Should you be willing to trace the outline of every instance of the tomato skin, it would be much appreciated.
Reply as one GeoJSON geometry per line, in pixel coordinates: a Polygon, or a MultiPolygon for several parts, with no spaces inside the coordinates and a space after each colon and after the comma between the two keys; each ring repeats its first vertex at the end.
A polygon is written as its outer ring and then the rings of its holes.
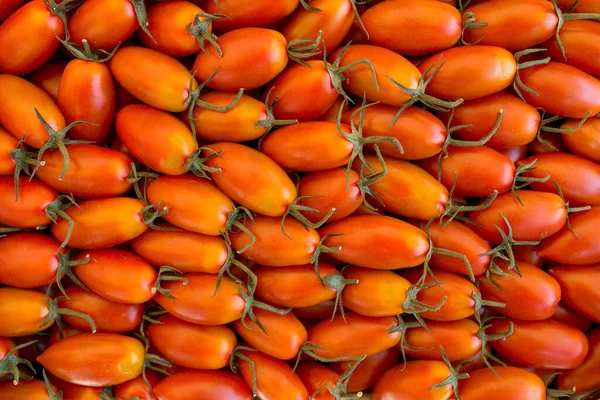
{"type": "Polygon", "coordinates": [[[188,322],[204,325],[222,325],[240,319],[245,303],[238,290],[238,284],[227,276],[223,277],[218,291],[213,298],[217,280],[217,275],[195,273],[183,275],[189,280],[187,286],[179,281],[168,281],[161,286],[168,290],[172,290],[171,295],[177,299],[170,299],[161,294],[156,295],[155,300],[172,315],[188,322]]]}
{"type": "Polygon", "coordinates": [[[156,319],[162,324],[151,323],[148,327],[148,337],[152,344],[169,360],[184,368],[203,369],[220,369],[228,365],[229,359],[237,343],[236,336],[232,329],[226,326],[204,326],[183,321],[169,314],[166,314],[156,319]],[[197,354],[204,354],[198,358],[197,354]]]}
{"type": "Polygon", "coordinates": [[[71,383],[95,387],[101,387],[115,385],[134,378],[141,374],[144,361],[144,346],[136,339],[122,335],[110,333],[85,333],[63,339],[49,347],[37,360],[51,373],[59,378],[71,383]],[[97,362],[103,360],[101,365],[97,362]]]}
{"type": "Polygon", "coordinates": [[[287,41],[283,35],[275,30],[260,28],[241,28],[221,35],[217,41],[222,51],[222,56],[218,55],[216,48],[207,45],[207,51],[199,53],[192,68],[195,72],[195,78],[204,83],[216,71],[215,76],[207,85],[214,89],[226,91],[236,91],[241,88],[252,89],[262,86],[276,77],[280,72],[284,70],[288,62],[287,47],[287,41]],[[244,73],[240,73],[243,69],[244,73]]]}
{"type": "Polygon", "coordinates": [[[308,332],[308,341],[315,343],[322,348],[314,351],[318,356],[326,358],[369,356],[393,347],[399,343],[402,334],[398,331],[389,333],[390,329],[395,328],[398,324],[398,319],[394,317],[369,317],[352,312],[345,314],[345,321],[340,314],[331,319],[326,319],[313,326],[308,332]]]}
{"type": "Polygon", "coordinates": [[[332,257],[343,262],[367,268],[380,269],[396,269],[413,267],[422,263],[429,248],[428,240],[426,234],[418,229],[402,221],[386,216],[355,216],[331,223],[320,229],[319,233],[322,238],[328,234],[342,234],[342,236],[330,236],[323,242],[327,247],[342,247],[338,253],[330,253],[332,257]],[[375,260],[372,254],[379,254],[375,260]]]}
{"type": "Polygon", "coordinates": [[[538,97],[522,89],[522,93],[527,103],[543,109],[548,113],[571,118],[584,118],[587,114],[594,115],[600,112],[600,80],[570,65],[551,61],[547,64],[534,66],[520,70],[520,76],[523,83],[538,94],[538,97]]]}
{"type": "MultiPolygon", "coordinates": [[[[8,400],[50,400],[46,383],[42,380],[34,379],[32,380],[20,380],[18,385],[14,385],[11,380],[0,382],[0,393],[8,400]]],[[[59,390],[53,385],[50,386],[56,394],[59,390]]]]}
{"type": "Polygon", "coordinates": [[[186,102],[191,90],[197,89],[197,83],[185,66],[175,59],[171,57],[154,50],[135,46],[127,46],[119,49],[109,61],[109,67],[115,79],[127,91],[137,98],[150,106],[169,112],[181,112],[187,110],[186,102]]]}
{"type": "MultiPolygon", "coordinates": [[[[156,396],[151,391],[148,387],[142,376],[139,376],[132,380],[121,383],[114,388],[114,394],[117,399],[123,399],[138,398],[141,400],[156,400],[156,396]]],[[[154,388],[162,379],[162,375],[154,371],[146,371],[146,377],[152,388],[154,388]]]]}
{"type": "MultiPolygon", "coordinates": [[[[68,244],[71,248],[82,249],[99,249],[113,246],[124,243],[140,235],[148,229],[141,215],[141,211],[144,206],[140,200],[122,197],[112,197],[114,198],[92,199],[79,202],[79,207],[72,207],[65,212],[74,220],[74,229],[68,244]]],[[[62,242],[66,237],[69,224],[66,220],[60,219],[57,224],[51,225],[51,234],[58,240],[62,242]]]]}
{"type": "Polygon", "coordinates": [[[185,231],[173,231],[148,230],[130,242],[134,252],[151,264],[157,267],[167,265],[186,273],[199,272],[216,274],[225,263],[227,259],[227,248],[222,238],[185,231]]]}
{"type": "Polygon", "coordinates": [[[11,176],[0,176],[0,223],[15,227],[24,228],[34,228],[50,224],[51,220],[45,215],[45,210],[48,205],[57,198],[58,195],[56,191],[40,181],[35,179],[30,180],[22,175],[19,178],[19,200],[15,201],[16,194],[13,177],[11,176]]]}
{"type": "Polygon", "coordinates": [[[594,323],[587,318],[581,315],[572,309],[562,300],[558,305],[556,311],[552,317],[553,320],[575,327],[581,331],[584,332],[588,331],[594,323]]]}
{"type": "Polygon", "coordinates": [[[63,398],[74,400],[96,400],[101,399],[101,395],[105,388],[99,387],[93,387],[78,385],[70,383],[51,375],[48,377],[51,383],[55,385],[62,392],[63,398]]]}
{"type": "Polygon", "coordinates": [[[49,284],[54,280],[59,264],[57,255],[61,244],[49,237],[38,233],[28,232],[24,233],[14,233],[0,238],[0,283],[14,287],[26,289],[31,289],[40,287],[49,284]]]}
{"type": "Polygon", "coordinates": [[[473,230],[483,238],[494,243],[501,243],[503,239],[496,226],[508,234],[508,227],[502,216],[506,217],[512,227],[514,239],[518,241],[539,241],[559,231],[565,225],[567,217],[567,210],[563,200],[557,195],[550,193],[522,190],[515,191],[522,202],[522,206],[512,193],[508,192],[499,195],[489,207],[483,210],[475,211],[470,214],[468,218],[480,225],[473,225],[473,230]]]}
{"type": "Polygon", "coordinates": [[[218,187],[208,180],[189,174],[178,176],[168,176],[164,175],[154,180],[148,185],[147,192],[148,198],[151,203],[156,203],[160,202],[170,210],[164,217],[165,220],[180,228],[202,234],[216,236],[225,230],[228,217],[235,207],[233,203],[218,187]]]}
{"type": "Polygon", "coordinates": [[[14,159],[10,156],[9,151],[18,148],[18,140],[12,136],[9,132],[0,127],[0,175],[13,175],[15,168],[15,163],[14,159]]]}
{"type": "Polygon", "coordinates": [[[560,31],[560,38],[565,50],[566,60],[558,46],[555,38],[551,38],[541,45],[542,47],[548,49],[547,53],[555,61],[569,64],[591,75],[598,77],[600,76],[600,68],[597,63],[600,59],[600,46],[597,44],[600,39],[600,29],[594,21],[580,20],[573,20],[571,21],[565,21],[560,31]]]}
{"type": "Polygon", "coordinates": [[[414,360],[408,362],[404,365],[400,364],[389,370],[382,376],[375,386],[372,395],[372,400],[401,399],[444,400],[449,399],[453,392],[452,385],[446,385],[429,391],[430,387],[445,380],[450,375],[450,371],[448,367],[444,362],[429,360],[414,360]]]}
{"type": "Polygon", "coordinates": [[[596,328],[587,334],[587,338],[589,343],[589,351],[585,360],[580,366],[565,372],[558,376],[558,388],[564,390],[569,390],[574,387],[579,391],[583,392],[597,388],[600,384],[600,380],[598,372],[600,369],[600,328],[596,328]]]}
{"type": "MultiPolygon", "coordinates": [[[[475,306],[475,301],[472,294],[480,294],[476,286],[468,280],[454,273],[432,268],[431,271],[439,283],[430,287],[420,290],[417,296],[417,300],[429,305],[434,306],[440,303],[445,296],[446,299],[442,306],[436,311],[427,311],[420,313],[420,316],[428,320],[439,321],[455,321],[464,319],[473,315],[475,306]]],[[[406,270],[401,272],[401,276],[408,280],[413,285],[417,284],[421,277],[423,272],[420,268],[406,270]]],[[[423,283],[425,285],[435,283],[431,276],[428,274],[423,283]]]]}
{"type": "Polygon", "coordinates": [[[582,364],[588,352],[588,341],[584,334],[576,328],[552,320],[534,321],[524,321],[512,319],[499,319],[491,322],[492,326],[485,331],[489,334],[507,332],[510,322],[514,323],[514,333],[508,337],[491,342],[492,348],[500,354],[525,367],[567,369],[572,369],[582,364]]]}
{"type": "Polygon", "coordinates": [[[215,30],[221,32],[225,32],[246,27],[266,27],[275,23],[281,20],[290,14],[298,7],[299,0],[285,0],[274,3],[265,0],[255,1],[250,3],[244,0],[222,0],[218,4],[206,1],[203,7],[206,12],[211,14],[220,13],[229,16],[229,18],[218,19],[213,22],[215,30]]]}
{"type": "Polygon", "coordinates": [[[0,7],[0,22],[4,21],[7,17],[8,17],[16,10],[20,7],[21,7],[25,0],[5,0],[0,7]]]}
{"type": "Polygon", "coordinates": [[[267,216],[276,217],[282,216],[287,210],[288,206],[296,199],[297,192],[293,182],[281,167],[268,157],[260,152],[240,144],[222,142],[207,146],[211,151],[205,151],[206,156],[213,155],[212,150],[221,154],[206,162],[207,167],[221,168],[221,172],[210,174],[213,181],[231,199],[250,210],[267,216]]]}
{"type": "Polygon", "coordinates": [[[227,371],[203,370],[183,370],[165,378],[158,383],[155,387],[155,393],[158,398],[162,400],[185,400],[191,398],[199,400],[252,400],[252,391],[239,376],[227,371]]]}
{"type": "Polygon", "coordinates": [[[9,18],[0,25],[0,48],[4,49],[0,57],[0,72],[16,75],[20,75],[32,72],[47,62],[58,48],[60,43],[56,37],[65,39],[65,28],[63,22],[47,8],[43,0],[35,0],[17,9],[9,18]]]}
{"type": "Polygon", "coordinates": [[[48,134],[36,116],[34,106],[46,121],[54,130],[62,130],[65,126],[65,120],[60,110],[49,95],[36,86],[22,78],[5,74],[0,76],[0,85],[3,89],[0,93],[0,124],[17,139],[21,139],[24,132],[26,133],[25,144],[40,149],[48,140],[48,134]]]}
{"type": "MultiPolygon", "coordinates": [[[[596,13],[600,12],[600,5],[593,0],[582,0],[578,2],[572,12],[579,13],[596,13]]],[[[557,3],[560,9],[564,11],[568,10],[576,2],[573,0],[558,0],[557,3]]]]}
{"type": "Polygon", "coordinates": [[[335,384],[341,376],[325,365],[312,361],[304,361],[299,364],[295,371],[305,386],[309,394],[316,400],[332,400],[336,399],[329,392],[328,387],[335,390],[335,384]]]}
{"type": "Polygon", "coordinates": [[[359,284],[351,284],[346,286],[342,292],[343,305],[349,309],[362,315],[374,317],[392,316],[404,313],[402,304],[406,299],[406,294],[408,289],[411,285],[409,281],[391,271],[383,270],[376,270],[352,266],[348,266],[343,271],[343,276],[347,279],[357,279],[359,284]]]}
{"type": "MultiPolygon", "coordinates": [[[[395,347],[391,348],[367,357],[358,365],[348,382],[347,392],[356,392],[361,390],[365,390],[374,386],[381,376],[397,364],[400,357],[400,353],[395,347]]],[[[331,364],[331,368],[335,371],[341,374],[350,368],[354,363],[353,361],[344,361],[342,362],[335,362],[331,364]]]]}
{"type": "Polygon", "coordinates": [[[83,333],[84,331],[77,328],[73,327],[68,324],[62,324],[62,336],[59,328],[57,324],[54,324],[50,329],[48,340],[48,344],[51,345],[65,338],[83,333]]]}
{"type": "Polygon", "coordinates": [[[527,144],[522,146],[519,146],[500,149],[496,149],[502,154],[511,160],[515,164],[527,157],[528,148],[527,144]]]}
{"type": "Polygon", "coordinates": [[[26,289],[21,289],[9,287],[1,287],[0,292],[0,336],[9,337],[17,337],[36,333],[44,330],[53,324],[53,320],[43,326],[40,326],[49,313],[48,306],[48,301],[45,295],[39,291],[26,289]]]}
{"type": "MultiPolygon", "coordinates": [[[[562,134],[562,138],[565,146],[572,152],[577,155],[597,163],[600,163],[600,117],[592,117],[583,123],[581,127],[575,131],[569,134],[562,134]]],[[[573,128],[577,125],[579,121],[572,119],[570,119],[562,125],[562,128],[573,128]]]]}
{"type": "Polygon", "coordinates": [[[32,73],[28,75],[27,79],[32,83],[41,89],[49,95],[56,104],[58,101],[58,93],[61,79],[65,69],[68,64],[68,61],[58,61],[49,63],[41,67],[32,73]]]}
{"type": "Polygon", "coordinates": [[[558,282],[563,290],[563,301],[579,314],[596,322],[600,322],[600,297],[596,290],[597,286],[600,282],[600,265],[595,264],[593,265],[580,265],[576,266],[566,265],[554,267],[549,270],[550,275],[554,277],[558,282]]]}
{"type": "Polygon", "coordinates": [[[369,34],[369,39],[373,44],[387,48],[402,55],[411,56],[432,54],[452,47],[461,39],[462,25],[462,16],[456,8],[441,2],[412,0],[408,1],[385,1],[370,8],[360,17],[369,34]]]}
{"type": "Polygon", "coordinates": [[[64,165],[64,159],[58,148],[44,152],[42,159],[46,164],[38,168],[36,175],[41,181],[58,191],[71,195],[89,198],[106,197],[113,197],[121,195],[131,190],[132,184],[127,182],[130,171],[130,165],[133,161],[130,157],[118,151],[91,144],[78,144],[67,146],[69,154],[70,164],[62,180],[60,176],[64,165]]]}
{"type": "Polygon", "coordinates": [[[480,400],[496,398],[501,398],[507,400],[544,400],[546,397],[546,386],[540,377],[524,369],[510,366],[494,366],[494,370],[501,376],[499,380],[492,370],[487,367],[482,368],[470,373],[470,378],[459,381],[459,392],[462,400],[480,400]]]}
{"type": "Polygon", "coordinates": [[[443,99],[454,100],[461,98],[465,100],[476,99],[502,91],[512,83],[517,70],[515,58],[510,52],[500,47],[473,45],[475,46],[457,47],[446,50],[432,56],[419,64],[418,68],[422,73],[435,64],[446,62],[433,78],[427,87],[427,94],[443,99]],[[479,82],[474,86],[472,82],[479,82]]]}

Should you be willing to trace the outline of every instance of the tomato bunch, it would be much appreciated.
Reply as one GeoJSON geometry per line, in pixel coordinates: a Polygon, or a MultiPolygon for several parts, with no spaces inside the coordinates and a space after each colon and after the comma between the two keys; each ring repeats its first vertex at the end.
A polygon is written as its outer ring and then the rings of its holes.
{"type": "Polygon", "coordinates": [[[373,0],[3,0],[0,6],[0,400],[203,400],[292,400],[369,398],[373,400],[543,400],[550,398],[600,399],[600,9],[597,1],[576,0],[373,0]]]}

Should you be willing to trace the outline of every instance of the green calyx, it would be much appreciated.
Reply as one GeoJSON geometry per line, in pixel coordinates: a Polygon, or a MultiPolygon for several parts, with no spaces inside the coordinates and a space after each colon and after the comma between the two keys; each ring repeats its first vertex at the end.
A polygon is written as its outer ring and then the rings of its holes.
{"type": "Polygon", "coordinates": [[[18,345],[12,348],[0,361],[0,376],[8,373],[12,375],[14,385],[18,384],[20,379],[31,380],[33,376],[21,371],[18,365],[24,365],[35,374],[36,371],[30,361],[19,357],[16,354],[18,351],[35,343],[37,343],[37,339],[29,342],[18,345]]]}
{"type": "Polygon", "coordinates": [[[45,211],[45,215],[54,223],[58,223],[59,217],[67,221],[69,226],[64,240],[60,247],[63,248],[67,245],[71,237],[75,224],[73,220],[65,211],[72,206],[75,206],[79,208],[79,206],[73,197],[68,195],[60,195],[51,203],[46,207],[45,211]]]}
{"type": "Polygon", "coordinates": [[[31,178],[32,174],[29,167],[33,165],[35,169],[45,165],[45,161],[40,161],[37,159],[38,155],[37,153],[29,151],[24,148],[24,145],[26,134],[23,134],[15,149],[9,150],[8,153],[15,163],[14,180],[15,192],[16,196],[15,201],[18,201],[19,195],[19,178],[22,171],[31,178]]]}
{"type": "Polygon", "coordinates": [[[162,283],[169,281],[181,281],[183,286],[188,284],[188,280],[184,275],[183,277],[183,272],[175,268],[168,266],[162,266],[159,270],[158,276],[156,281],[152,289],[152,293],[159,293],[171,300],[176,300],[176,298],[169,293],[172,292],[172,289],[167,289],[162,287],[162,283]]]}
{"type": "Polygon", "coordinates": [[[208,52],[205,46],[204,42],[207,41],[215,48],[219,57],[222,57],[222,51],[216,40],[217,40],[217,36],[211,31],[211,25],[214,20],[224,18],[231,19],[227,15],[221,14],[213,14],[199,13],[194,16],[194,20],[185,26],[186,31],[195,37],[201,50],[204,52],[208,52]]]}
{"type": "Polygon", "coordinates": [[[540,48],[536,49],[528,49],[520,51],[514,54],[515,60],[517,64],[517,70],[515,75],[515,79],[513,83],[513,88],[519,97],[524,101],[526,101],[522,93],[522,90],[539,97],[539,94],[524,84],[521,79],[519,73],[521,69],[529,68],[534,66],[547,64],[551,59],[551,57],[547,57],[541,60],[535,60],[527,62],[521,63],[520,60],[523,57],[528,55],[547,51],[547,49],[540,48]]]}

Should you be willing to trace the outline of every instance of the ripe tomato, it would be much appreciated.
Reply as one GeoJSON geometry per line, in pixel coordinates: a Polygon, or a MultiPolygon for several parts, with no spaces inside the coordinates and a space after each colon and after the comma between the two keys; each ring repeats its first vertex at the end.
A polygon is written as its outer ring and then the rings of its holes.
{"type": "Polygon", "coordinates": [[[51,326],[54,321],[53,316],[49,319],[51,312],[49,309],[48,300],[43,293],[35,290],[21,289],[9,287],[0,287],[0,336],[9,337],[15,337],[37,333],[42,331],[51,326]]]}
{"type": "MultiPolygon", "coordinates": [[[[0,382],[0,392],[4,398],[11,400],[52,400],[49,396],[47,385],[43,380],[33,379],[28,381],[21,380],[18,385],[14,385],[11,380],[0,382]]],[[[51,384],[50,386],[54,394],[58,393],[58,388],[51,384]]]]}
{"type": "Polygon", "coordinates": [[[593,0],[581,0],[577,2],[574,0],[558,0],[557,3],[561,10],[565,11],[574,5],[575,6],[572,12],[579,13],[596,13],[600,12],[600,5],[593,0]]]}
{"type": "Polygon", "coordinates": [[[32,73],[28,75],[28,80],[48,94],[56,104],[58,100],[58,94],[60,83],[64,70],[68,64],[68,61],[56,61],[47,64],[41,67],[32,73]]]}
{"type": "Polygon", "coordinates": [[[0,25],[0,46],[3,50],[0,56],[0,72],[16,75],[20,75],[32,72],[40,67],[49,60],[60,44],[57,38],[65,39],[65,26],[61,18],[68,8],[63,4],[57,4],[53,1],[48,3],[43,0],[34,0],[18,8],[9,18],[0,25]]]}
{"type": "Polygon", "coordinates": [[[422,263],[429,249],[427,235],[419,229],[399,220],[385,216],[355,216],[331,223],[320,229],[319,233],[321,237],[332,234],[323,241],[326,247],[340,248],[339,252],[331,253],[332,257],[343,262],[367,268],[380,269],[394,269],[414,267],[422,263]],[[377,254],[379,256],[374,259],[373,254],[377,254]],[[341,234],[341,236],[333,236],[333,234],[341,234]]]}
{"type": "Polygon", "coordinates": [[[524,369],[510,366],[495,366],[493,371],[487,366],[470,373],[470,378],[460,381],[459,386],[459,392],[462,400],[490,400],[496,398],[501,398],[505,400],[542,400],[546,399],[546,385],[537,375],[524,369]]]}
{"type": "Polygon", "coordinates": [[[246,27],[265,27],[273,24],[283,19],[294,11],[298,6],[300,0],[283,0],[276,3],[262,0],[249,3],[245,0],[223,0],[216,3],[210,1],[206,2],[203,7],[206,12],[210,14],[221,13],[230,17],[214,20],[215,31],[224,32],[246,27]]]}
{"type": "Polygon", "coordinates": [[[564,21],[559,34],[564,50],[564,56],[557,43],[556,38],[552,38],[540,46],[549,50],[548,53],[554,61],[560,62],[564,62],[596,77],[600,76],[600,68],[597,63],[597,59],[600,52],[600,46],[597,44],[600,39],[600,27],[594,21],[580,20],[564,21]]]}
{"type": "Polygon", "coordinates": [[[7,131],[0,127],[0,175],[13,175],[15,168],[15,161],[8,152],[15,149],[22,146],[19,146],[19,141],[14,137],[7,131]]]}
{"type": "Polygon", "coordinates": [[[592,321],[576,312],[572,309],[562,300],[558,305],[556,311],[552,317],[553,320],[569,325],[573,326],[583,332],[587,331],[593,326],[593,321],[592,321]]]}
{"type": "Polygon", "coordinates": [[[369,41],[376,45],[384,47],[403,55],[411,56],[432,54],[452,47],[461,39],[462,27],[462,18],[460,12],[453,6],[440,2],[413,0],[407,1],[384,1],[368,9],[361,17],[368,34],[369,41]]]}
{"type": "MultiPolygon", "coordinates": [[[[400,357],[400,353],[395,347],[391,348],[367,357],[357,366],[348,381],[347,392],[355,392],[368,389],[375,385],[382,375],[396,365],[400,357]]],[[[332,369],[341,375],[356,363],[353,361],[343,361],[331,363],[332,369]]]]}
{"type": "Polygon", "coordinates": [[[169,314],[166,314],[156,319],[160,323],[151,323],[148,327],[148,337],[152,345],[169,360],[184,368],[203,369],[220,369],[228,365],[230,357],[236,347],[237,341],[235,334],[232,329],[226,326],[206,326],[190,323],[179,319],[169,314]],[[202,354],[202,357],[197,357],[197,354],[202,354]]]}
{"type": "Polygon", "coordinates": [[[130,173],[130,166],[133,161],[130,157],[116,150],[90,144],[77,144],[67,146],[70,161],[65,174],[61,179],[62,171],[65,167],[65,161],[59,148],[43,152],[42,160],[45,164],[37,170],[36,175],[40,180],[56,190],[66,194],[88,198],[105,197],[112,197],[122,195],[131,189],[132,184],[126,181],[130,173]]]}
{"type": "Polygon", "coordinates": [[[400,364],[389,370],[379,379],[374,388],[372,395],[372,400],[384,400],[394,398],[412,398],[426,400],[445,400],[449,399],[453,392],[452,386],[449,384],[430,390],[432,386],[442,382],[450,376],[450,371],[448,366],[444,362],[428,360],[414,360],[408,362],[404,365],[400,364]]]}
{"type": "MultiPolygon", "coordinates": [[[[65,127],[65,120],[60,110],[49,95],[36,86],[22,78],[11,75],[0,75],[0,85],[3,89],[0,93],[0,124],[15,137],[20,140],[25,132],[25,144],[39,149],[47,142],[49,137],[47,132],[37,117],[35,111],[36,109],[49,126],[58,132],[65,127]]],[[[28,4],[36,4],[43,0],[38,0],[28,4]]]]}
{"type": "Polygon", "coordinates": [[[122,335],[110,333],[83,333],[60,340],[52,345],[43,353],[37,359],[48,371],[59,378],[71,383],[94,387],[101,387],[115,385],[134,378],[141,374],[144,362],[144,346],[136,339],[122,335]],[[103,360],[100,365],[97,360],[103,360]]]}
{"type": "Polygon", "coordinates": [[[519,161],[524,160],[527,156],[528,148],[527,144],[522,146],[513,147],[501,149],[497,149],[500,153],[504,155],[511,160],[515,164],[519,161]]]}
{"type": "Polygon", "coordinates": [[[54,376],[50,376],[49,381],[57,387],[62,393],[63,398],[69,399],[80,400],[92,400],[101,399],[101,396],[105,389],[101,387],[94,387],[78,385],[67,382],[54,376]]]}
{"type": "Polygon", "coordinates": [[[251,389],[240,377],[228,371],[198,370],[182,370],[160,381],[154,388],[154,392],[157,397],[162,400],[185,400],[192,398],[199,400],[250,400],[253,398],[251,389]]]}
{"type": "Polygon", "coordinates": [[[155,371],[151,370],[146,370],[146,377],[151,387],[150,389],[141,375],[132,380],[124,382],[114,387],[114,394],[117,399],[126,399],[137,398],[141,400],[157,400],[151,388],[154,388],[162,379],[162,375],[155,371]]]}
{"type": "Polygon", "coordinates": [[[541,132],[540,139],[532,141],[527,147],[529,152],[535,154],[545,153],[564,152],[568,152],[568,150],[564,144],[561,134],[553,132],[541,132]]]}
{"type": "Polygon", "coordinates": [[[588,355],[584,361],[580,366],[568,371],[565,371],[558,376],[558,388],[562,390],[569,390],[576,386],[578,392],[584,392],[595,389],[600,386],[600,375],[597,373],[600,367],[600,328],[596,328],[587,334],[587,338],[589,343],[589,350],[588,355]]]}
{"type": "Polygon", "coordinates": [[[4,21],[4,20],[20,7],[21,7],[25,0],[5,0],[0,6],[0,22],[4,21]]]}
{"type": "Polygon", "coordinates": [[[45,184],[35,179],[31,180],[21,175],[18,180],[19,186],[19,198],[15,202],[16,194],[15,185],[12,177],[8,176],[0,176],[0,223],[15,227],[24,228],[34,228],[49,225],[51,220],[46,214],[46,209],[58,196],[57,192],[45,184]]]}
{"type": "Polygon", "coordinates": [[[596,322],[600,322],[600,297],[596,289],[600,281],[600,270],[599,265],[582,265],[578,266],[564,265],[562,266],[554,267],[549,270],[550,275],[554,277],[558,282],[563,292],[562,297],[564,301],[579,314],[596,322]]]}
{"type": "Polygon", "coordinates": [[[335,384],[341,376],[325,365],[312,361],[304,361],[298,365],[295,371],[305,386],[308,392],[314,400],[330,400],[334,398],[329,391],[330,388],[335,391],[335,384]]]}
{"type": "MultiPolygon", "coordinates": [[[[600,117],[593,117],[584,122],[580,128],[571,133],[562,134],[562,137],[564,144],[570,151],[579,156],[600,164],[600,117]]],[[[562,125],[562,128],[571,129],[577,126],[579,121],[572,119],[570,119],[562,125]]]]}
{"type": "Polygon", "coordinates": [[[486,330],[486,334],[494,334],[508,331],[510,322],[514,325],[514,333],[504,338],[492,341],[490,346],[501,355],[525,367],[567,369],[572,369],[582,364],[588,352],[588,341],[584,334],[576,328],[552,320],[534,321],[524,321],[512,319],[498,319],[491,322],[491,327],[486,330]]]}

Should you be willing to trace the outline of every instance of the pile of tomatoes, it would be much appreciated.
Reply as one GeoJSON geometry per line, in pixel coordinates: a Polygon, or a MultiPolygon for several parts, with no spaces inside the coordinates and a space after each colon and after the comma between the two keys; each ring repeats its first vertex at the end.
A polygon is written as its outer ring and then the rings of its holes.
{"type": "Polygon", "coordinates": [[[597,0],[474,0],[470,1],[397,0],[1,0],[0,15],[0,399],[291,400],[369,398],[375,400],[544,400],[548,398],[600,399],[600,4],[597,0]]]}

